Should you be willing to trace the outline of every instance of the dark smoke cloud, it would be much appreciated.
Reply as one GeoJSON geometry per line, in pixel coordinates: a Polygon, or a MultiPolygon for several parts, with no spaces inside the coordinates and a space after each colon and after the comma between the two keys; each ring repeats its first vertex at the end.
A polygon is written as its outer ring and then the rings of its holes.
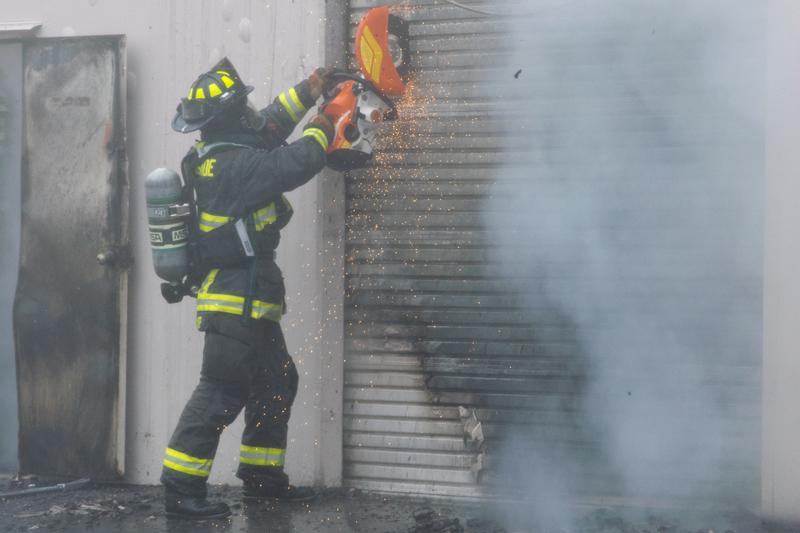
{"type": "Polygon", "coordinates": [[[766,5],[748,0],[585,0],[569,2],[527,2],[513,22],[515,50],[506,76],[493,87],[499,114],[512,108],[508,126],[509,164],[499,172],[486,220],[502,264],[501,275],[517,281],[527,307],[540,310],[544,301],[573,323],[587,379],[582,388],[576,423],[595,451],[588,459],[550,448],[534,449],[520,464],[518,446],[530,440],[523,429],[511,434],[499,469],[522,479],[532,503],[525,511],[564,527],[574,526],[568,503],[603,471],[608,493],[624,497],[738,503],[758,497],[758,401],[751,392],[759,381],[761,318],[761,189],[763,169],[762,84],[765,77],[764,32],[766,5]],[[733,479],[753,480],[752,487],[728,483],[733,479]]]}

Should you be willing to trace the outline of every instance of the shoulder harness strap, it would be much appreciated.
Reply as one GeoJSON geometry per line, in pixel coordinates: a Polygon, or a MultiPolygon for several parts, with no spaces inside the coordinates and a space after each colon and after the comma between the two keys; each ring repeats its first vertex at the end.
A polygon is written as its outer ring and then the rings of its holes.
{"type": "Polygon", "coordinates": [[[228,142],[219,142],[213,143],[199,142],[195,144],[194,150],[199,158],[203,158],[211,153],[222,149],[243,148],[251,148],[251,147],[243,144],[228,142]]]}

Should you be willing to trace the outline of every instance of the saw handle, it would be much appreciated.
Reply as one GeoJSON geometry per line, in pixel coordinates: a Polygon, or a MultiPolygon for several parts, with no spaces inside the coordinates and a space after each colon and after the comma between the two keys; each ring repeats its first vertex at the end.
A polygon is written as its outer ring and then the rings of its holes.
{"type": "MultiPolygon", "coordinates": [[[[372,82],[361,76],[344,70],[333,70],[328,76],[330,80],[340,82],[349,81],[353,81],[376,94],[389,108],[388,113],[396,114],[396,109],[395,104],[378,89],[372,82]]],[[[324,87],[323,92],[324,101],[323,105],[333,99],[336,95],[324,87]]],[[[336,86],[338,87],[338,82],[336,86]]]]}

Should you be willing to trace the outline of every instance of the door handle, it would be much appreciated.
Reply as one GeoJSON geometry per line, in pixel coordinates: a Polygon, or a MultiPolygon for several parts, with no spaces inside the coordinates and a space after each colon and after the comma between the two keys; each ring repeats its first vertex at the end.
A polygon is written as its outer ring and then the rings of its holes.
{"type": "Polygon", "coordinates": [[[115,266],[117,259],[117,253],[113,250],[108,250],[97,254],[97,260],[99,264],[106,266],[115,266]]]}
{"type": "Polygon", "coordinates": [[[99,252],[96,257],[97,261],[101,266],[113,267],[123,269],[128,269],[132,263],[132,259],[127,247],[115,247],[99,252]]]}

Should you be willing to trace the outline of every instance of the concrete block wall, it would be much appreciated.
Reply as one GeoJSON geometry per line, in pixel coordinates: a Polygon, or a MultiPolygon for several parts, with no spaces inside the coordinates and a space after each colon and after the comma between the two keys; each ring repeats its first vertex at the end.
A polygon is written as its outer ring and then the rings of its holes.
{"type": "MultiPolygon", "coordinates": [[[[255,0],[147,0],[128,2],[105,0],[18,1],[1,0],[0,17],[3,21],[36,20],[43,24],[40,37],[110,34],[124,34],[127,38],[128,138],[132,239],[135,264],[131,272],[128,335],[126,478],[134,483],[157,483],[165,446],[183,406],[198,381],[203,337],[194,328],[193,301],[169,306],[160,297],[157,279],[151,270],[144,208],[143,179],[151,169],[160,166],[176,167],[195,137],[174,133],[169,126],[177,104],[197,75],[224,56],[229,56],[247,83],[256,86],[251,98],[259,107],[268,103],[278,92],[303,78],[325,62],[326,13],[324,0],[265,1],[255,0]]],[[[297,214],[284,233],[278,257],[287,282],[289,313],[284,321],[288,345],[302,377],[290,427],[287,467],[294,483],[339,484],[341,472],[341,321],[335,305],[341,300],[340,259],[330,262],[326,253],[339,253],[336,231],[327,230],[324,222],[334,218],[326,207],[326,188],[336,188],[337,174],[320,177],[289,195],[297,214]]],[[[241,420],[225,431],[210,482],[235,482],[241,420]]]]}

